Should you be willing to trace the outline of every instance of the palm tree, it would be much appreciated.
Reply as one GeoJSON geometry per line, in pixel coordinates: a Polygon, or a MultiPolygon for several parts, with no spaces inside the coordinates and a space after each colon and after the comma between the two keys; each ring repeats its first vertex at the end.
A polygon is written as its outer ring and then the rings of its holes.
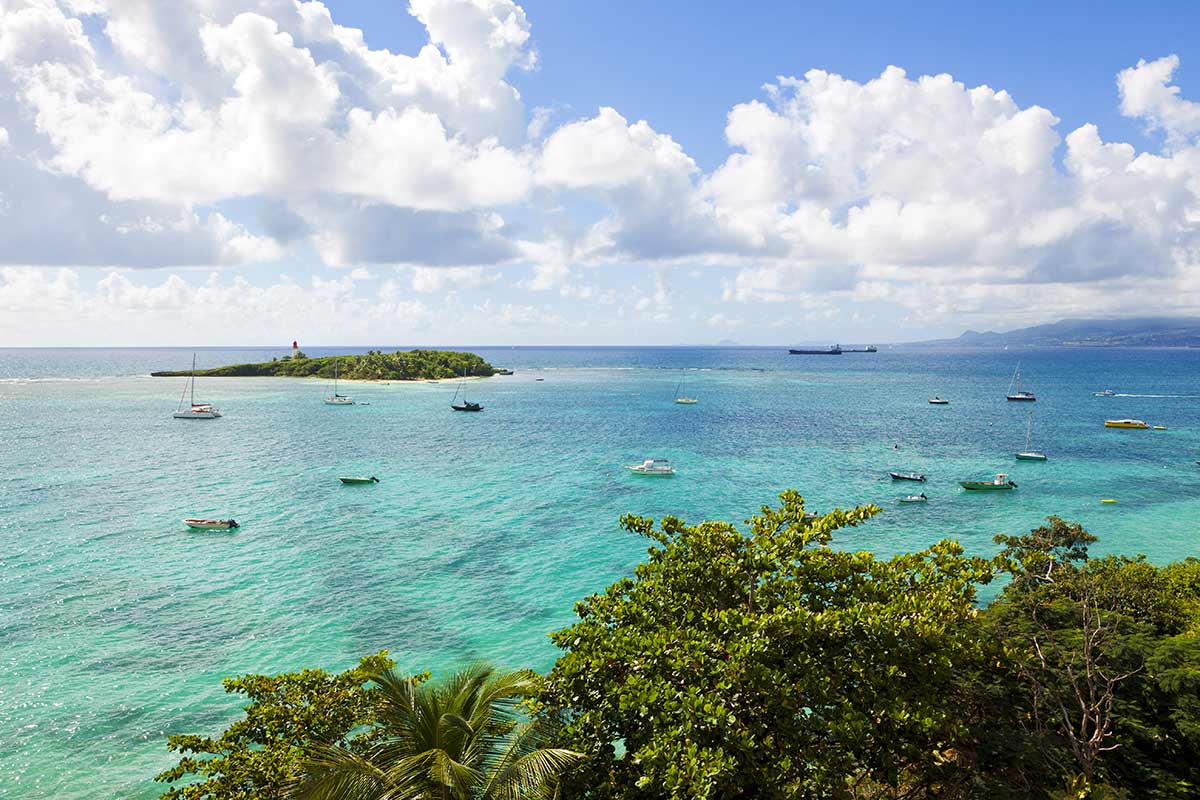
{"type": "Polygon", "coordinates": [[[373,677],[381,696],[381,708],[369,746],[359,753],[338,745],[321,744],[311,747],[305,757],[303,777],[288,791],[290,797],[306,800],[525,800],[555,797],[558,777],[583,757],[574,751],[547,747],[549,731],[544,721],[522,721],[516,704],[534,693],[536,674],[526,671],[499,673],[488,665],[473,665],[434,685],[390,670],[373,677]]]}

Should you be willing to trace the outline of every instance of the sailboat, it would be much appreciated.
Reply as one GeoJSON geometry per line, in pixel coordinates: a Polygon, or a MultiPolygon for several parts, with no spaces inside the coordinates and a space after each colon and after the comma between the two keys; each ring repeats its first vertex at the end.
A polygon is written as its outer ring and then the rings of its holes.
{"type": "Polygon", "coordinates": [[[334,405],[354,405],[354,401],[351,397],[338,394],[337,390],[338,374],[338,367],[340,359],[335,359],[334,366],[335,366],[334,379],[334,393],[324,399],[325,404],[334,405]]]}
{"type": "Polygon", "coordinates": [[[699,403],[698,399],[688,397],[685,395],[680,394],[680,392],[684,378],[682,373],[675,391],[675,403],[685,405],[695,404],[699,403]]]}
{"type": "Polygon", "coordinates": [[[1027,433],[1024,451],[1015,454],[1016,460],[1029,461],[1046,461],[1047,457],[1044,453],[1037,451],[1031,449],[1031,437],[1032,411],[1027,419],[1027,433]]]}
{"type": "Polygon", "coordinates": [[[467,401],[464,393],[464,400],[460,403],[454,402],[456,401],[460,390],[463,390],[465,386],[466,372],[464,368],[463,376],[452,399],[451,408],[456,411],[471,412],[479,412],[484,409],[479,403],[467,401]]]}
{"type": "Polygon", "coordinates": [[[179,419],[214,419],[222,416],[218,409],[208,403],[197,403],[194,398],[196,356],[193,353],[193,363],[191,373],[181,395],[180,402],[176,412],[172,416],[179,419]],[[186,409],[184,403],[184,397],[190,394],[190,398],[186,409]]]}
{"type": "Polygon", "coordinates": [[[1031,402],[1036,401],[1036,396],[1031,392],[1021,390],[1020,375],[1019,369],[1020,365],[1018,362],[1012,381],[1010,383],[1009,392],[1007,395],[1007,401],[1016,401],[1031,402]]]}

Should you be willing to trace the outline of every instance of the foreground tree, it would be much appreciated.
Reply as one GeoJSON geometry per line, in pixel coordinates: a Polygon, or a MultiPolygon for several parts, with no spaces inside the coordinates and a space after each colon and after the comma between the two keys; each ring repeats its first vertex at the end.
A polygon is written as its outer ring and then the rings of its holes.
{"type": "Polygon", "coordinates": [[[276,675],[248,675],[224,680],[226,692],[244,695],[250,702],[244,707],[245,715],[217,737],[170,735],[167,749],[184,754],[176,766],[158,775],[156,780],[170,784],[162,800],[272,800],[283,797],[283,788],[299,775],[303,750],[313,742],[339,742],[351,749],[365,746],[364,727],[376,721],[380,691],[366,686],[372,675],[388,671],[394,664],[383,652],[363,659],[356,668],[335,675],[319,669],[276,675]]]}
{"type": "Polygon", "coordinates": [[[578,623],[552,636],[563,652],[547,680],[542,715],[562,722],[565,745],[586,752],[590,760],[571,775],[569,796],[607,798],[846,798],[928,796],[963,780],[958,749],[968,731],[960,716],[958,673],[982,657],[975,617],[975,586],[991,578],[990,563],[964,557],[958,544],[944,541],[925,551],[889,559],[831,548],[834,531],[864,522],[882,509],[869,506],[812,517],[797,492],[784,492],[779,509],[764,507],[745,534],[724,521],[690,525],[668,516],[657,530],[649,518],[624,517],[622,526],[653,541],[647,560],[629,577],[577,605],[578,623]]]}
{"type": "Polygon", "coordinates": [[[1013,580],[986,612],[984,623],[1004,653],[996,669],[983,676],[983,684],[1003,688],[1004,707],[984,715],[991,723],[982,733],[985,754],[981,766],[990,775],[1007,774],[1008,784],[1025,787],[1025,796],[1048,796],[1065,785],[1072,797],[1194,798],[1200,789],[1200,723],[1196,691],[1200,684],[1200,640],[1196,635],[1200,574],[1193,562],[1158,568],[1139,558],[1088,558],[1088,546],[1096,539],[1077,525],[1050,516],[1047,524],[1022,537],[996,537],[1006,547],[1000,558],[1013,580]],[[1009,745],[989,748],[999,740],[1035,742],[1037,747],[1018,760],[1012,759],[1009,745]]]}
{"type": "Polygon", "coordinates": [[[554,796],[560,774],[579,762],[579,753],[547,746],[551,725],[547,720],[521,721],[520,704],[535,693],[539,676],[527,671],[502,673],[478,664],[435,684],[399,676],[390,670],[374,677],[379,693],[379,712],[369,746],[361,748],[334,743],[309,746],[300,778],[291,786],[288,796],[310,800],[524,800],[554,796]]]}

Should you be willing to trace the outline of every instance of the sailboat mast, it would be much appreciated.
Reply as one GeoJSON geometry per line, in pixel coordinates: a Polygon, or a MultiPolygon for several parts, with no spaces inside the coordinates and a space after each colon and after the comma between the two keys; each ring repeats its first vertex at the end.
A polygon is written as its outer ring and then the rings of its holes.
{"type": "Polygon", "coordinates": [[[1032,411],[1028,414],[1027,423],[1027,434],[1025,448],[1026,451],[1029,451],[1031,443],[1031,433],[1032,415],[1032,411]]]}
{"type": "Polygon", "coordinates": [[[191,405],[194,406],[194,390],[195,374],[196,356],[194,352],[193,357],[193,364],[190,379],[190,388],[191,392],[190,399],[191,405]]]}

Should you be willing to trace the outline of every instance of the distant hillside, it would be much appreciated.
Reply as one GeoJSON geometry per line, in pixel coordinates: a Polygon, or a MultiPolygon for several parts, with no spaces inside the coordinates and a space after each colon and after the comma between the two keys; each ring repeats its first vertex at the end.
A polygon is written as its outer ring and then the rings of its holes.
{"type": "Polygon", "coordinates": [[[1098,347],[1115,346],[1200,347],[1200,318],[1190,317],[1172,318],[1148,318],[1105,320],[1067,320],[1004,332],[987,332],[967,331],[956,338],[909,343],[905,346],[954,347],[1063,346],[1098,347]]]}
{"type": "MultiPolygon", "coordinates": [[[[333,356],[313,358],[290,356],[264,363],[235,365],[195,371],[197,376],[254,377],[274,376],[285,377],[313,377],[332,378],[336,361],[340,378],[344,380],[408,380],[453,378],[464,375],[477,376],[491,376],[498,371],[476,354],[450,351],[424,350],[398,351],[389,354],[373,350],[361,355],[333,356]]],[[[190,370],[152,372],[153,377],[176,377],[190,375],[190,370]]]]}

